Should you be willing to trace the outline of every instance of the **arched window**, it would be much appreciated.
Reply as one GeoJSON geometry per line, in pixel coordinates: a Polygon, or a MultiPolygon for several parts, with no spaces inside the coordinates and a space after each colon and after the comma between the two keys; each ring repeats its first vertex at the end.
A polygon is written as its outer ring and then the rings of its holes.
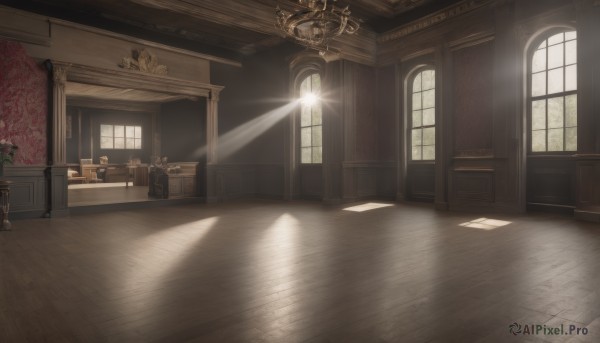
{"type": "Polygon", "coordinates": [[[567,31],[550,35],[536,47],[532,54],[530,68],[530,95],[529,100],[530,122],[530,151],[534,153],[545,152],[577,151],[577,50],[576,31],[567,31]]]}
{"type": "Polygon", "coordinates": [[[306,164],[317,164],[322,163],[322,108],[319,99],[321,91],[321,81],[319,73],[315,73],[304,78],[300,85],[301,110],[300,121],[300,141],[301,163],[306,164]]]}
{"type": "Polygon", "coordinates": [[[415,161],[424,160],[435,160],[435,70],[424,70],[416,74],[413,80],[410,88],[411,100],[411,115],[409,119],[411,154],[411,160],[415,161]]]}

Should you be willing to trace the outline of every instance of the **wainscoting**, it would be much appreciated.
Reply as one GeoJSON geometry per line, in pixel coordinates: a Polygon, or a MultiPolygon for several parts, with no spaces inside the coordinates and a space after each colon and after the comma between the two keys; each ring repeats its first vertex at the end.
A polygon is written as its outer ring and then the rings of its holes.
{"type": "Polygon", "coordinates": [[[34,218],[38,218],[44,216],[48,209],[47,200],[48,196],[46,174],[47,167],[43,166],[24,167],[4,166],[4,179],[11,181],[10,190],[10,206],[9,219],[34,218]]]}
{"type": "Polygon", "coordinates": [[[576,190],[577,196],[576,200],[575,217],[579,219],[600,222],[600,155],[595,154],[591,155],[580,155],[576,156],[576,190]]]}
{"type": "Polygon", "coordinates": [[[395,183],[394,181],[395,169],[392,162],[387,163],[375,162],[344,162],[342,166],[343,168],[343,191],[342,198],[343,202],[351,202],[363,199],[376,197],[380,196],[392,199],[395,195],[395,183]]]}
{"type": "Polygon", "coordinates": [[[496,205],[496,166],[499,162],[492,156],[476,156],[471,157],[455,157],[453,161],[453,166],[448,173],[449,208],[453,210],[493,210],[496,205]]]}
{"type": "Polygon", "coordinates": [[[571,210],[575,207],[575,162],[573,158],[569,156],[541,156],[539,157],[529,157],[527,167],[527,203],[528,207],[548,207],[563,208],[571,210]]]}
{"type": "Polygon", "coordinates": [[[208,197],[208,201],[219,201],[244,197],[264,197],[278,199],[283,199],[284,189],[284,177],[283,164],[221,164],[209,166],[209,189],[210,187],[210,182],[214,182],[214,188],[215,193],[208,197]]]}

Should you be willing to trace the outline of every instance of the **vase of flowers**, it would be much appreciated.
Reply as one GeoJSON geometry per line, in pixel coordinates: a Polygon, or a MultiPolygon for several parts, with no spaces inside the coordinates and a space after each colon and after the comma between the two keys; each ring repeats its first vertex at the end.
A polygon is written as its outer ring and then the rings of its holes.
{"type": "MultiPolygon", "coordinates": [[[[9,200],[10,190],[9,186],[11,182],[6,180],[0,179],[0,230],[10,230],[11,225],[8,219],[9,207],[9,200]]],[[[18,147],[9,140],[1,139],[0,142],[0,176],[4,176],[4,165],[13,163],[14,156],[18,147]]]]}

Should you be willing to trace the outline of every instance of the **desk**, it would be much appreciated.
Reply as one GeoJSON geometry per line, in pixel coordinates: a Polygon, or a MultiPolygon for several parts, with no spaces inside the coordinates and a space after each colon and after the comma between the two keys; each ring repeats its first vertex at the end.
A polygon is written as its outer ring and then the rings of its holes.
{"type": "Polygon", "coordinates": [[[101,165],[95,164],[82,164],[81,167],[81,175],[87,179],[87,182],[95,182],[92,180],[97,180],[97,176],[96,172],[99,167],[101,167],[101,165]]]}
{"type": "Polygon", "coordinates": [[[72,177],[68,177],[68,184],[77,183],[88,183],[88,181],[87,177],[83,176],[74,176],[72,177]]]}

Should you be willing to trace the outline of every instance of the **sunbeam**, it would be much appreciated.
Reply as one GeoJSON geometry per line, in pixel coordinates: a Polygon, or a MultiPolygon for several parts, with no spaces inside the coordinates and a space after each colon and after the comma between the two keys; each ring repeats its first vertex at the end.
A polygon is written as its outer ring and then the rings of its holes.
{"type": "MultiPolygon", "coordinates": [[[[252,120],[239,126],[223,135],[218,137],[219,154],[220,158],[225,158],[229,156],[252,141],[272,127],[281,120],[291,113],[301,101],[298,99],[278,108],[271,110],[252,120]]],[[[206,146],[197,149],[195,154],[198,158],[206,154],[206,146]]]]}

